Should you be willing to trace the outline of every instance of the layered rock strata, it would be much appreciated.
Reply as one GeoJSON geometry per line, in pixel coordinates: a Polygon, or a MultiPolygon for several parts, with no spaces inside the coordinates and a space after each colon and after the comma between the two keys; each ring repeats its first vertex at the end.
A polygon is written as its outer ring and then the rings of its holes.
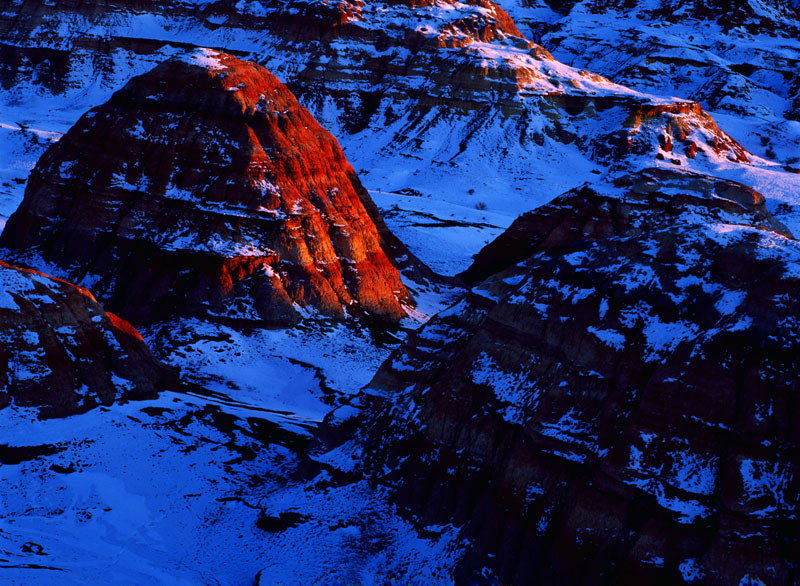
{"type": "Polygon", "coordinates": [[[472,206],[500,188],[510,196],[503,199],[514,217],[540,202],[519,202],[521,191],[543,185],[548,199],[592,177],[592,171],[612,165],[651,164],[656,155],[689,169],[695,157],[743,163],[751,158],[691,100],[659,97],[627,89],[591,72],[592,63],[571,68],[553,58],[547,50],[525,38],[506,12],[490,0],[464,2],[337,2],[308,1],[277,4],[258,2],[217,2],[205,4],[109,2],[99,11],[93,3],[38,3],[25,0],[0,17],[0,35],[8,40],[11,66],[5,74],[9,88],[47,88],[77,101],[86,100],[82,85],[88,71],[112,87],[124,72],[185,51],[187,44],[221,47],[266,65],[288,83],[304,105],[342,140],[355,168],[368,172],[374,189],[391,190],[410,189],[472,206]],[[153,20],[150,28],[139,27],[141,10],[153,20]],[[553,176],[540,170],[554,168],[553,176]]]}
{"type": "Polygon", "coordinates": [[[483,251],[465,277],[480,282],[459,303],[439,314],[388,359],[369,386],[362,415],[340,426],[359,430],[349,445],[372,478],[396,488],[397,499],[424,526],[453,522],[462,527],[470,546],[459,571],[464,584],[484,578],[518,584],[659,584],[692,582],[792,584],[798,553],[798,421],[800,304],[794,293],[800,281],[800,245],[765,209],[762,196],[741,185],[691,174],[651,170],[621,178],[614,186],[581,188],[519,218],[505,234],[483,251]]]}
{"type": "Polygon", "coordinates": [[[790,120],[798,120],[798,90],[800,83],[797,64],[800,57],[800,6],[790,1],[719,1],[709,2],[648,0],[643,2],[605,1],[590,0],[561,2],[503,0],[499,3],[513,15],[521,30],[530,38],[545,45],[562,61],[576,67],[588,67],[624,85],[641,91],[680,96],[698,101],[707,110],[724,115],[725,127],[752,153],[797,169],[800,133],[790,120]]]}
{"type": "Polygon", "coordinates": [[[404,316],[409,296],[386,252],[400,258],[404,247],[391,236],[338,144],[275,77],[262,67],[205,49],[187,60],[169,61],[132,80],[105,104],[86,113],[75,126],[40,159],[30,178],[23,203],[6,224],[0,244],[17,251],[32,251],[65,269],[72,280],[88,282],[110,308],[139,324],[179,314],[200,314],[260,321],[278,325],[296,322],[304,308],[337,318],[360,313],[391,320],[404,316]]]}

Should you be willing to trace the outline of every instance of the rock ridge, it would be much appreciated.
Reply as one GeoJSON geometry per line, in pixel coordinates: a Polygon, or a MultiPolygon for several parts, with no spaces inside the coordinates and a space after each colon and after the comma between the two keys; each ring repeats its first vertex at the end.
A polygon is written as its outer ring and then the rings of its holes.
{"type": "Polygon", "coordinates": [[[350,408],[330,417],[334,429],[342,430],[337,453],[352,453],[368,477],[392,487],[400,503],[421,526],[454,523],[470,543],[455,580],[462,583],[625,584],[692,582],[737,583],[748,576],[768,583],[792,585],[797,541],[798,458],[797,359],[800,306],[792,292],[799,282],[800,246],[765,209],[761,195],[744,186],[715,178],[658,169],[632,174],[614,184],[579,188],[523,216],[481,254],[466,275],[478,282],[461,301],[434,317],[385,362],[362,397],[360,415],[350,408]]]}

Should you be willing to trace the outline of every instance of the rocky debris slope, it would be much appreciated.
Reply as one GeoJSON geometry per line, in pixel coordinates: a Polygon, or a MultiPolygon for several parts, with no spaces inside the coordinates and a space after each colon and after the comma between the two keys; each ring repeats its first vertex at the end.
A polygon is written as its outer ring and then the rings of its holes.
{"type": "Polygon", "coordinates": [[[276,78],[260,66],[211,51],[200,51],[187,61],[172,60],[131,81],[105,104],[90,111],[40,159],[30,178],[22,205],[10,218],[0,240],[3,246],[19,251],[35,250],[44,260],[62,266],[73,280],[89,282],[107,305],[130,320],[143,323],[173,315],[207,314],[279,324],[295,323],[304,307],[335,318],[358,313],[389,319],[401,318],[409,298],[398,271],[385,253],[402,253],[402,245],[392,238],[335,139],[319,125],[276,78]]]}
{"type": "Polygon", "coordinates": [[[471,545],[459,571],[465,583],[482,574],[508,584],[739,582],[742,578],[791,585],[798,556],[798,391],[800,304],[795,293],[800,281],[800,244],[765,210],[763,198],[745,186],[692,174],[654,169],[627,176],[612,185],[579,188],[524,216],[480,255],[465,277],[482,281],[460,302],[436,316],[383,364],[364,398],[368,406],[358,418],[350,407],[331,417],[341,430],[356,427],[356,439],[317,459],[341,463],[348,452],[377,480],[395,486],[398,500],[422,525],[461,524],[471,545]]]}
{"type": "Polygon", "coordinates": [[[109,2],[104,12],[90,4],[21,2],[8,9],[0,21],[0,33],[14,53],[23,53],[6,73],[7,89],[0,96],[11,109],[22,92],[53,94],[58,104],[90,101],[86,91],[101,93],[140,63],[157,61],[187,50],[185,44],[222,47],[242,53],[280,75],[316,117],[342,140],[349,158],[366,176],[373,189],[387,191],[409,190],[469,208],[486,201],[511,219],[612,167],[652,165],[658,155],[668,164],[690,167],[707,161],[744,163],[750,157],[691,100],[658,98],[617,85],[589,71],[565,66],[521,34],[507,13],[490,0],[462,2],[371,1],[331,3],[316,1],[270,4],[259,2],[218,2],[205,4],[109,2]],[[88,88],[87,78],[102,80],[88,88]],[[45,59],[38,52],[55,52],[45,59]]]}
{"type": "Polygon", "coordinates": [[[153,357],[137,331],[128,323],[113,314],[105,312],[88,290],[34,271],[18,268],[0,261],[0,406],[14,405],[40,407],[42,416],[61,416],[87,410],[100,404],[108,405],[119,399],[152,398],[160,391],[176,382],[174,375],[153,357]]]}

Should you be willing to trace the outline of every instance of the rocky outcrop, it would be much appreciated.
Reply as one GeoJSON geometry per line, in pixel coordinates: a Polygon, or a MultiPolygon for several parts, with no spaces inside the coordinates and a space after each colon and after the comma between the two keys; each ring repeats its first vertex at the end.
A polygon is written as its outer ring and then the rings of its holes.
{"type": "MultiPolygon", "coordinates": [[[[42,63],[21,59],[4,76],[17,88],[63,87],[69,102],[87,102],[81,78],[100,78],[99,88],[115,86],[126,71],[139,73],[138,66],[187,51],[187,44],[218,47],[266,65],[289,85],[304,106],[340,139],[354,167],[368,176],[371,187],[385,191],[415,190],[425,195],[473,206],[503,189],[508,207],[519,199],[519,192],[545,191],[544,200],[593,178],[595,170],[653,163],[656,156],[684,168],[701,168],[705,158],[744,163],[751,158],[691,100],[664,98],[629,90],[593,73],[592,63],[571,68],[553,58],[546,49],[527,40],[506,12],[491,0],[460,2],[399,1],[278,3],[225,1],[195,5],[180,2],[148,3],[120,1],[103,3],[104,11],[93,8],[98,3],[55,2],[48,4],[25,0],[0,16],[0,32],[16,50],[41,49],[67,51],[42,63]],[[154,25],[144,30],[139,24],[138,10],[151,15],[154,25]]],[[[514,217],[539,203],[528,201],[503,211],[514,217]]],[[[661,89],[649,88],[653,94],[665,95],[661,89]]]]}
{"type": "Polygon", "coordinates": [[[153,398],[159,391],[175,386],[177,378],[151,354],[138,332],[128,323],[111,313],[105,312],[88,290],[34,271],[18,268],[0,261],[0,408],[12,404],[23,407],[39,407],[41,415],[46,417],[61,416],[84,411],[98,405],[109,405],[120,399],[153,398]]]}
{"type": "Polygon", "coordinates": [[[790,237],[788,230],[769,213],[761,194],[742,184],[712,177],[654,168],[616,180],[616,186],[631,193],[637,198],[653,193],[668,193],[675,198],[654,198],[650,201],[640,202],[624,198],[625,203],[621,205],[618,196],[599,197],[594,189],[587,187],[548,205],[522,215],[503,234],[483,248],[467,271],[461,275],[468,284],[475,285],[489,277],[523,261],[535,253],[559,247],[581,239],[602,239],[618,236],[638,236],[644,231],[673,222],[693,206],[701,205],[705,214],[711,211],[749,214],[748,223],[790,237]]]}
{"type": "Polygon", "coordinates": [[[107,306],[141,324],[176,314],[203,314],[281,324],[294,323],[304,309],[339,318],[351,313],[393,320],[404,316],[409,297],[386,251],[397,258],[407,252],[389,233],[335,139],[317,123],[282,84],[262,67],[205,49],[186,60],[170,61],[131,81],[107,103],[90,111],[40,159],[30,178],[23,203],[7,223],[0,244],[17,251],[33,251],[65,269],[74,281],[90,282],[107,306]]]}
{"type": "Polygon", "coordinates": [[[476,259],[466,278],[481,282],[460,302],[439,314],[388,359],[370,385],[363,414],[341,426],[359,429],[353,444],[364,450],[365,469],[374,479],[395,487],[397,499],[422,525],[450,523],[461,525],[470,545],[459,572],[461,582],[528,584],[661,584],[687,582],[792,584],[798,552],[797,500],[800,487],[798,420],[800,303],[794,293],[800,281],[800,244],[765,210],[762,196],[743,186],[698,175],[651,169],[619,180],[612,186],[579,188],[522,217],[476,259]]]}
{"type": "Polygon", "coordinates": [[[680,96],[696,100],[708,111],[725,114],[725,126],[750,152],[773,161],[796,166],[800,140],[796,126],[785,121],[794,118],[792,102],[800,83],[797,64],[800,59],[800,14],[797,3],[782,1],[731,1],[697,2],[689,0],[632,2],[591,0],[548,2],[559,12],[551,13],[545,0],[500,0],[500,4],[513,15],[524,34],[546,46],[562,61],[576,67],[588,67],[623,85],[645,92],[680,96]]]}
{"type": "Polygon", "coordinates": [[[610,10],[631,11],[638,9],[651,14],[669,22],[678,22],[682,19],[689,18],[714,19],[724,26],[734,26],[746,23],[768,27],[774,24],[775,20],[797,20],[798,3],[794,0],[668,0],[653,2],[634,2],[630,0],[538,0],[563,13],[568,13],[578,5],[594,13],[603,13],[610,10]]]}

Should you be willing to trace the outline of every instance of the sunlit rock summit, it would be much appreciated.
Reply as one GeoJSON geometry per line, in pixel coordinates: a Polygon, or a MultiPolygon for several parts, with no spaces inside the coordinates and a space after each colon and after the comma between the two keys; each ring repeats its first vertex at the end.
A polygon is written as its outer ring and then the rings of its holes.
{"type": "Polygon", "coordinates": [[[711,1],[645,0],[637,2],[585,0],[581,1],[503,0],[499,4],[511,13],[520,29],[530,38],[547,47],[561,61],[576,67],[587,67],[628,87],[645,92],[681,96],[698,102],[751,153],[796,169],[800,147],[800,130],[795,122],[800,116],[800,77],[797,66],[800,55],[800,4],[793,0],[715,0],[711,1]]]}
{"type": "MultiPolygon", "coordinates": [[[[436,199],[471,206],[483,200],[510,219],[600,174],[650,166],[660,157],[666,164],[701,171],[708,162],[745,166],[752,157],[688,95],[627,87],[598,74],[592,62],[571,67],[525,36],[505,11],[492,0],[472,0],[468,2],[376,0],[332,3],[310,0],[276,4],[252,0],[199,3],[114,1],[98,11],[96,4],[48,3],[24,0],[0,14],[0,31],[8,40],[8,69],[0,74],[13,89],[0,94],[2,102],[17,113],[19,92],[58,96],[58,103],[93,105],[106,99],[104,92],[155,63],[188,52],[187,45],[221,47],[267,67],[284,81],[307,109],[341,141],[349,160],[375,191],[413,190],[436,199]],[[85,79],[98,80],[87,89],[85,79]]],[[[57,119],[70,115],[68,110],[52,114],[57,119]]]]}
{"type": "Polygon", "coordinates": [[[32,249],[45,260],[61,266],[73,280],[90,284],[108,307],[139,323],[174,315],[201,314],[283,324],[296,322],[304,308],[332,318],[361,313],[387,319],[402,318],[408,295],[387,253],[392,238],[339,146],[275,77],[262,67],[214,51],[200,50],[188,59],[165,62],[147,74],[134,78],[105,104],[88,112],[60,141],[46,152],[32,173],[22,205],[10,219],[0,241],[2,245],[19,251],[32,249]]]}

